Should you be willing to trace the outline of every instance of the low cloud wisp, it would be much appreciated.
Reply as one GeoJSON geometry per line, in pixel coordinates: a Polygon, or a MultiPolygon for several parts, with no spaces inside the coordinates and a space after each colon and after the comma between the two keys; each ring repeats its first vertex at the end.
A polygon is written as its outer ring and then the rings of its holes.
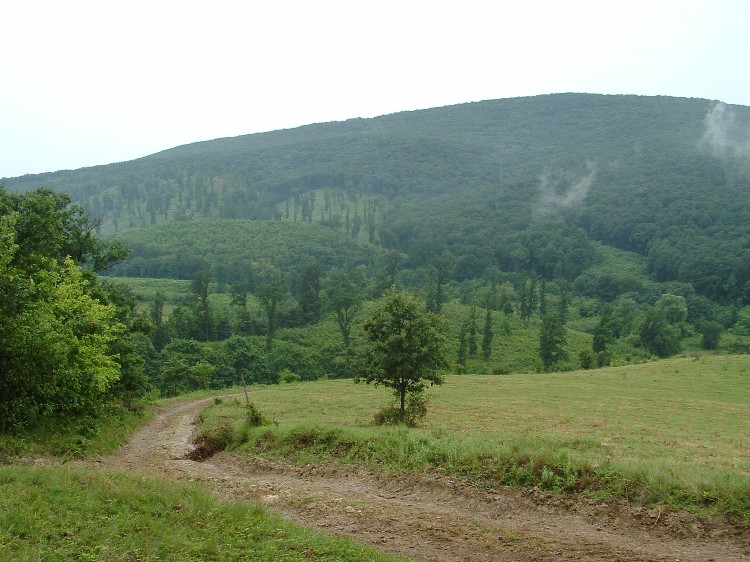
{"type": "Polygon", "coordinates": [[[750,124],[741,122],[737,117],[736,112],[725,103],[718,102],[706,113],[704,134],[700,144],[701,148],[720,158],[736,157],[745,158],[750,157],[750,124]]]}
{"type": "Polygon", "coordinates": [[[587,174],[573,181],[567,177],[553,177],[550,173],[546,172],[541,175],[539,188],[540,194],[539,204],[537,208],[537,215],[543,218],[547,218],[566,210],[582,205],[595,179],[597,168],[595,163],[591,161],[586,162],[587,174]],[[568,187],[564,187],[566,183],[570,183],[568,187]]]}

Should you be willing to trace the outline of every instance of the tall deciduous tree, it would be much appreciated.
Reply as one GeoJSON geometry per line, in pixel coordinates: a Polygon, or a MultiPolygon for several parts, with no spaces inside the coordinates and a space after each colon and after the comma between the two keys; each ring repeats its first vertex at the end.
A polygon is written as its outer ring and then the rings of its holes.
{"type": "Polygon", "coordinates": [[[427,309],[432,312],[439,314],[442,309],[442,305],[444,301],[443,287],[446,284],[455,264],[455,258],[451,253],[446,251],[438,258],[433,262],[434,286],[434,293],[431,294],[429,302],[427,304],[427,309]]]}
{"type": "Polygon", "coordinates": [[[197,328],[197,335],[199,340],[205,341],[209,341],[212,330],[212,322],[209,301],[210,287],[212,280],[212,273],[208,270],[201,270],[196,273],[191,285],[191,290],[197,300],[196,310],[197,328]]]}
{"type": "Polygon", "coordinates": [[[333,274],[326,292],[330,309],[335,313],[338,326],[342,335],[343,342],[346,347],[350,346],[352,322],[355,316],[362,306],[362,297],[349,276],[342,272],[337,272],[333,274]]]}
{"type": "Polygon", "coordinates": [[[392,389],[399,400],[401,417],[405,417],[406,394],[418,394],[424,390],[426,383],[440,384],[444,381],[439,370],[447,367],[444,348],[444,337],[441,331],[439,318],[434,314],[422,312],[423,304],[410,294],[391,288],[383,297],[364,324],[364,339],[358,379],[368,383],[381,384],[392,389]]]}
{"type": "Polygon", "coordinates": [[[537,295],[536,291],[537,283],[537,276],[533,274],[527,278],[526,274],[522,276],[519,289],[519,300],[520,298],[519,309],[520,315],[526,327],[528,326],[529,321],[537,306],[537,295]]]}
{"type": "Polygon", "coordinates": [[[258,291],[258,296],[264,311],[266,318],[266,341],[267,351],[271,352],[278,322],[278,317],[279,307],[283,299],[287,292],[287,289],[283,282],[280,274],[276,274],[271,281],[261,286],[258,291]]]}
{"type": "Polygon", "coordinates": [[[485,319],[483,330],[483,336],[481,348],[482,348],[482,355],[484,359],[489,359],[492,352],[492,342],[494,337],[492,316],[492,312],[490,308],[486,308],[485,319]]]}
{"type": "Polygon", "coordinates": [[[303,267],[298,283],[298,300],[305,322],[316,322],[320,321],[322,313],[321,284],[321,280],[323,273],[322,265],[315,261],[311,261],[303,267]]]}

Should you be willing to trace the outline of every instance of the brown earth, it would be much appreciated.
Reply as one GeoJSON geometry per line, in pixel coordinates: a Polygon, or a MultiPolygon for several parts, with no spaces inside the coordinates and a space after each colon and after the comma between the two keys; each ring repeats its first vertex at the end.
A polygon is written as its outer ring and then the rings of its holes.
{"type": "Polygon", "coordinates": [[[567,501],[535,491],[523,492],[512,489],[479,490],[442,477],[406,475],[388,476],[368,470],[335,464],[302,466],[221,452],[202,463],[189,460],[194,419],[209,400],[178,403],[164,408],[123,447],[110,456],[76,464],[197,482],[228,500],[256,500],[302,525],[333,535],[348,537],[382,551],[420,560],[451,561],[682,561],[750,561],[750,528],[713,520],[698,519],[692,515],[581,500],[567,501]]]}

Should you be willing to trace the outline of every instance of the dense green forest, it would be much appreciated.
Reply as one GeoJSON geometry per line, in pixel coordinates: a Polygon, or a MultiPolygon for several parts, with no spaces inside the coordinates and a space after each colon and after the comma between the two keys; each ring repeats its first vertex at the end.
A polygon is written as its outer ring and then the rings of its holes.
{"type": "MultiPolygon", "coordinates": [[[[115,239],[131,252],[121,261],[55,247],[56,275],[74,275],[66,255],[86,271],[100,271],[87,288],[106,307],[119,297],[118,328],[139,360],[129,363],[131,386],[173,394],[195,388],[232,385],[246,372],[253,383],[350,376],[365,311],[393,283],[417,295],[428,310],[444,315],[448,350],[455,372],[501,373],[558,370],[619,364],[702,349],[747,353],[750,317],[750,109],[697,99],[562,94],[473,103],[196,143],[124,163],[4,179],[3,236],[11,236],[23,195],[40,198],[39,185],[70,196],[89,239],[104,247],[115,239]]],[[[2,257],[9,268],[21,253],[2,257]]]]}
{"type": "MultiPolygon", "coordinates": [[[[648,257],[649,273],[657,280],[691,283],[699,293],[723,303],[750,298],[748,244],[750,233],[748,142],[750,135],[750,110],[697,99],[563,94],[474,103],[197,143],[125,163],[3,180],[7,189],[17,191],[43,185],[69,194],[93,216],[102,218],[100,233],[111,234],[201,218],[251,219],[319,223],[356,238],[403,252],[411,265],[424,265],[448,249],[458,260],[455,275],[460,278],[482,277],[493,265],[509,271],[534,271],[548,279],[561,278],[572,281],[597,258],[588,241],[595,240],[648,257]]],[[[195,271],[168,273],[188,279],[195,271]]],[[[130,259],[151,257],[136,249],[130,259]]]]}

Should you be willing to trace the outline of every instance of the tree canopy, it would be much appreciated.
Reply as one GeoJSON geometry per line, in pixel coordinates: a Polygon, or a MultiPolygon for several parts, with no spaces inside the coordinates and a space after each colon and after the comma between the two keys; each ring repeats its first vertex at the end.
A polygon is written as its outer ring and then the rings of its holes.
{"type": "Polygon", "coordinates": [[[71,206],[65,196],[41,189],[22,195],[11,195],[0,188],[0,344],[0,430],[10,430],[33,424],[42,417],[51,415],[63,418],[91,414],[120,377],[121,358],[113,349],[127,329],[114,302],[108,303],[107,289],[98,285],[95,275],[81,268],[86,265],[96,268],[113,259],[117,248],[100,244],[91,233],[92,228],[79,208],[71,206]]]}
{"type": "Polygon", "coordinates": [[[367,383],[380,384],[392,389],[399,400],[401,416],[405,415],[406,395],[420,393],[427,383],[440,384],[444,381],[439,370],[447,367],[444,351],[444,341],[439,319],[435,314],[422,312],[424,305],[409,293],[390,288],[364,323],[365,336],[360,361],[360,379],[367,383]]]}

